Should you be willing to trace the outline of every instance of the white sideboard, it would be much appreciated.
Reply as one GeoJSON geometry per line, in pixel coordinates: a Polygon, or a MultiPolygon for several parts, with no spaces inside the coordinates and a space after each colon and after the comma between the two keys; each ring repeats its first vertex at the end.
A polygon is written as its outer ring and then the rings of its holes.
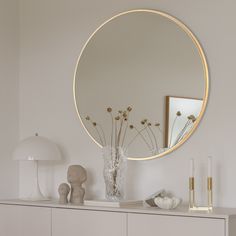
{"type": "Polygon", "coordinates": [[[34,207],[11,205],[4,205],[0,204],[0,235],[3,236],[51,236],[51,209],[42,207],[34,207]]]}
{"type": "Polygon", "coordinates": [[[221,236],[225,235],[225,221],[221,219],[205,218],[196,217],[174,216],[153,215],[133,214],[129,214],[128,217],[129,222],[128,229],[128,236],[141,236],[148,235],[147,232],[150,232],[150,235],[160,235],[171,236],[178,235],[180,236],[184,235],[193,236],[221,236]]]}
{"type": "Polygon", "coordinates": [[[72,236],[76,235],[87,236],[149,236],[157,235],[170,236],[174,235],[179,236],[236,236],[236,209],[219,208],[215,208],[213,212],[209,213],[205,212],[189,212],[186,207],[179,208],[171,211],[142,206],[117,208],[115,207],[77,206],[73,205],[61,205],[55,202],[31,202],[19,200],[2,200],[0,203],[0,236],[7,236],[72,236]]]}
{"type": "Polygon", "coordinates": [[[85,210],[64,209],[60,209],[52,208],[52,235],[59,236],[67,236],[71,235],[72,236],[76,235],[87,236],[104,236],[108,235],[115,236],[126,236],[126,215],[123,213],[113,212],[88,210],[84,211],[85,210]]]}

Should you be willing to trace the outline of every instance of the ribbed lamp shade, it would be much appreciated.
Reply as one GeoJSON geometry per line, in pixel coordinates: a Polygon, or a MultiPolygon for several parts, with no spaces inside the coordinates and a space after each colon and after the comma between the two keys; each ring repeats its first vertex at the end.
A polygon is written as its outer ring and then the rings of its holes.
{"type": "Polygon", "coordinates": [[[34,161],[39,160],[37,161],[50,160],[59,160],[61,159],[61,155],[59,150],[56,144],[55,144],[48,139],[47,138],[36,135],[25,139],[20,142],[16,148],[13,154],[13,159],[16,160],[22,160],[34,161]]]}

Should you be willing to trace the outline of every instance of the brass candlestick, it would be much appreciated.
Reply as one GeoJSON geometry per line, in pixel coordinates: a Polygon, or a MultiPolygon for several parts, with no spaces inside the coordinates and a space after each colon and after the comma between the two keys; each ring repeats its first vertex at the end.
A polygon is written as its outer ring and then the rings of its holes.
{"type": "Polygon", "coordinates": [[[208,197],[208,208],[212,210],[213,206],[213,190],[212,192],[213,188],[213,182],[212,177],[208,177],[207,179],[207,183],[208,197]]]}
{"type": "Polygon", "coordinates": [[[195,202],[195,188],[194,177],[190,177],[189,180],[189,210],[192,211],[207,211],[209,212],[213,210],[213,182],[212,177],[208,177],[207,180],[207,185],[208,201],[208,205],[206,206],[197,206],[195,202]]]}
{"type": "Polygon", "coordinates": [[[190,209],[194,207],[195,205],[195,196],[194,181],[194,177],[190,177],[189,180],[189,207],[190,209]]]}

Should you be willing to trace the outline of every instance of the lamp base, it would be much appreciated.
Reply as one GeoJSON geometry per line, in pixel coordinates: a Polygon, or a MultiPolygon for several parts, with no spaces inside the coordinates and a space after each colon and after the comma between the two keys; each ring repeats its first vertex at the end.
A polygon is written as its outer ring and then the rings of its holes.
{"type": "Polygon", "coordinates": [[[33,201],[37,202],[38,201],[50,201],[50,199],[45,197],[43,198],[35,198],[27,197],[29,198],[25,197],[27,198],[20,198],[20,200],[25,201],[32,201],[33,203],[33,201]]]}
{"type": "Polygon", "coordinates": [[[51,199],[49,198],[44,196],[41,192],[39,188],[36,188],[35,190],[30,196],[21,198],[19,199],[26,201],[48,201],[51,199]]]}
{"type": "Polygon", "coordinates": [[[39,186],[38,181],[35,186],[35,188],[29,197],[27,197],[27,200],[30,201],[46,201],[50,200],[50,199],[44,196],[41,191],[39,186]]]}
{"type": "Polygon", "coordinates": [[[34,180],[33,190],[32,193],[31,192],[30,196],[21,198],[19,199],[26,201],[48,201],[51,199],[49,198],[44,196],[41,191],[40,188],[39,184],[38,171],[38,161],[34,161],[35,167],[34,175],[35,173],[34,180]]]}

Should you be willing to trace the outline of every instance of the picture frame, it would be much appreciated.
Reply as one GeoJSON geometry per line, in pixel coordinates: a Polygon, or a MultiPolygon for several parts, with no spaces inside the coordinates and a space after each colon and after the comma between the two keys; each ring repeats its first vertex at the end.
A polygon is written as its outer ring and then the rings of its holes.
{"type": "MultiPolygon", "coordinates": [[[[165,115],[165,119],[164,146],[167,148],[174,146],[175,141],[177,137],[185,125],[187,121],[189,116],[192,115],[197,118],[200,114],[202,107],[203,103],[203,99],[187,97],[175,96],[166,96],[165,101],[166,105],[165,108],[166,110],[165,115]],[[180,117],[178,118],[178,122],[175,122],[177,112],[180,112],[180,117]]],[[[192,128],[193,127],[188,127],[188,130],[185,131],[185,134],[189,132],[192,128]]]]}

